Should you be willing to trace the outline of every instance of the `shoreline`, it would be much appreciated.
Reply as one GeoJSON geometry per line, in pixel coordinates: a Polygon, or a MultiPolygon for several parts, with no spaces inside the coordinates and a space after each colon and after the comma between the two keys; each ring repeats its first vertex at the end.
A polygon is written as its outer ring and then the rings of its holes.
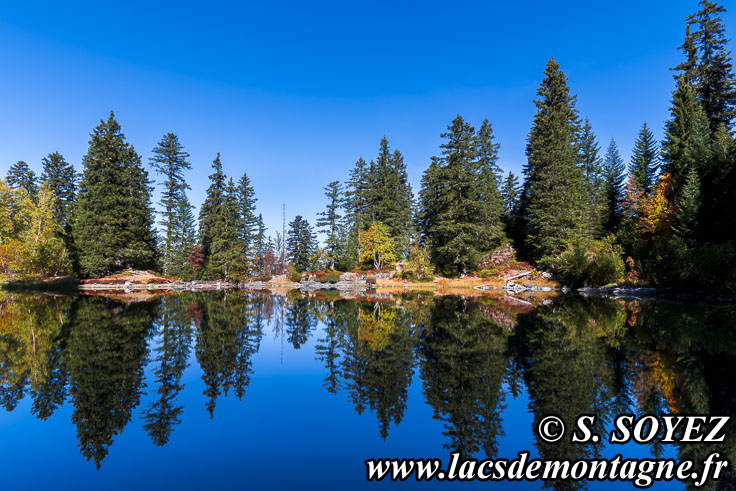
{"type": "Polygon", "coordinates": [[[273,291],[296,290],[309,293],[324,291],[335,291],[348,294],[373,293],[377,292],[395,294],[423,291],[444,294],[456,293],[465,296],[480,296],[486,293],[503,292],[509,297],[543,294],[550,296],[573,294],[589,297],[605,297],[638,300],[668,300],[692,302],[721,303],[736,303],[736,297],[726,295],[685,292],[676,292],[665,288],[622,286],[569,288],[565,286],[558,287],[510,284],[512,288],[491,283],[482,283],[473,285],[432,282],[422,282],[380,281],[369,285],[364,280],[327,283],[317,281],[287,282],[269,282],[257,281],[245,282],[205,281],[201,280],[154,283],[137,283],[129,282],[121,283],[107,282],[86,283],[68,278],[61,279],[2,283],[0,289],[4,291],[45,292],[76,294],[98,294],[107,292],[117,294],[129,294],[146,292],[157,293],[199,292],[232,290],[273,291]]]}

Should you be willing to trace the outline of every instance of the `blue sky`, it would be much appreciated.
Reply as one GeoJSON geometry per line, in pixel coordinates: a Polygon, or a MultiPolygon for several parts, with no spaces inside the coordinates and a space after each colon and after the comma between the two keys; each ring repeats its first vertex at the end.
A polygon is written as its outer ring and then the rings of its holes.
{"type": "MultiPolygon", "coordinates": [[[[660,139],[674,82],[669,67],[679,63],[685,16],[697,9],[697,1],[625,1],[609,2],[571,1],[490,2],[257,2],[1,2],[0,7],[0,67],[0,174],[20,159],[40,173],[42,156],[58,150],[79,169],[92,128],[113,109],[128,139],[146,161],[162,134],[174,131],[191,154],[190,197],[195,206],[203,201],[212,159],[219,150],[227,173],[237,179],[245,170],[251,178],[259,198],[258,206],[271,230],[281,227],[281,205],[286,204],[287,220],[300,213],[312,223],[325,203],[322,187],[331,180],[344,180],[357,157],[374,158],[382,135],[404,154],[415,193],[431,155],[436,154],[445,127],[458,112],[475,125],[489,117],[500,145],[500,165],[520,174],[528,130],[534,113],[533,101],[547,58],[555,56],[568,76],[582,116],[589,117],[603,149],[614,136],[626,160],[640,125],[646,120],[660,139]]],[[[727,28],[734,25],[733,11],[724,17],[727,28]]]]}

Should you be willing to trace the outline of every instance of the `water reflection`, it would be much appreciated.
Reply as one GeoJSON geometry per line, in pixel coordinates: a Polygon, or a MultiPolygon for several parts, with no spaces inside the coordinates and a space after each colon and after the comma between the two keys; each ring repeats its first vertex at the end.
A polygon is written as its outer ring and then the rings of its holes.
{"type": "MultiPolygon", "coordinates": [[[[376,418],[378,435],[385,440],[405,416],[412,382],[418,376],[424,400],[437,420],[442,421],[445,447],[468,456],[497,457],[504,430],[504,411],[509,401],[527,394],[534,427],[541,417],[556,413],[571,426],[579,413],[598,414],[598,430],[602,435],[619,413],[732,414],[736,404],[736,385],[731,382],[736,362],[736,307],[573,297],[561,298],[531,307],[490,298],[474,299],[416,293],[393,298],[348,300],[335,297],[275,296],[235,291],[170,295],[147,299],[0,294],[0,403],[7,412],[29,397],[31,414],[45,421],[64,404],[70,404],[82,456],[100,466],[116,438],[138,413],[143,428],[155,445],[167,445],[187,409],[181,400],[184,373],[193,361],[203,383],[206,411],[214,419],[219,398],[233,395],[243,401],[254,374],[254,359],[268,333],[297,350],[311,349],[324,370],[323,389],[348,400],[358,414],[369,412],[376,418]]],[[[600,444],[574,444],[566,439],[554,445],[535,439],[536,452],[548,459],[595,457],[606,451],[605,437],[600,444]]],[[[700,460],[716,449],[733,459],[736,450],[728,437],[722,445],[678,445],[678,457],[700,460]]],[[[547,483],[558,490],[584,487],[584,483],[547,483]]],[[[655,442],[649,450],[657,457],[666,450],[655,442]]]]}

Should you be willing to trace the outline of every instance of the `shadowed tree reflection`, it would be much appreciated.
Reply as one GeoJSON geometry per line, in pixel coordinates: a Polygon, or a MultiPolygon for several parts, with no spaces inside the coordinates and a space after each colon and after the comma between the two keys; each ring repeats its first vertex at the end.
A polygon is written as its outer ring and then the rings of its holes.
{"type": "Polygon", "coordinates": [[[31,413],[42,419],[47,419],[63,402],[66,396],[66,371],[64,366],[63,353],[68,333],[68,321],[67,312],[72,301],[71,297],[46,295],[21,295],[0,293],[0,402],[7,411],[13,410],[29,388],[33,401],[31,413]]]}
{"type": "Polygon", "coordinates": [[[413,375],[414,361],[413,354],[414,342],[411,325],[406,311],[399,309],[391,302],[353,302],[339,304],[347,310],[339,319],[345,332],[341,366],[346,390],[359,415],[367,408],[376,414],[379,422],[379,431],[382,438],[387,438],[391,424],[399,424],[403,417],[408,397],[408,389],[413,375]]]}
{"type": "Polygon", "coordinates": [[[454,296],[447,296],[436,300],[431,315],[431,323],[423,330],[419,349],[421,372],[425,397],[434,410],[434,417],[445,422],[446,448],[460,452],[463,457],[471,457],[481,451],[491,459],[497,455],[498,438],[503,435],[501,413],[504,407],[503,383],[508,362],[506,356],[508,333],[485,315],[481,303],[454,296]]]}
{"type": "Polygon", "coordinates": [[[317,306],[314,299],[303,298],[298,292],[290,298],[290,303],[287,308],[285,322],[285,329],[288,341],[296,349],[300,349],[303,345],[307,343],[312,333],[317,328],[317,319],[315,310],[317,306]]]}
{"type": "Polygon", "coordinates": [[[196,345],[196,354],[202,373],[202,379],[205,383],[206,407],[212,419],[217,399],[221,395],[227,396],[231,389],[240,401],[244,397],[252,372],[252,357],[258,352],[263,334],[260,326],[254,322],[258,305],[254,300],[254,294],[246,293],[242,291],[228,291],[195,295],[198,315],[195,322],[197,328],[196,345]]]}
{"type": "Polygon", "coordinates": [[[173,426],[180,423],[179,417],[184,408],[176,402],[177,397],[184,387],[181,381],[184,370],[187,369],[193,334],[192,323],[188,308],[190,295],[184,294],[175,296],[166,296],[161,299],[155,325],[154,342],[157,347],[153,350],[155,354],[152,361],[156,366],[154,373],[156,378],[154,383],[155,389],[154,398],[143,412],[144,427],[155,444],[159,446],[165,445],[169,440],[173,426]]]}
{"type": "Polygon", "coordinates": [[[144,365],[147,353],[147,339],[153,328],[156,306],[154,302],[126,303],[100,297],[83,297],[76,300],[71,310],[71,321],[72,327],[68,343],[68,358],[70,390],[74,406],[72,421],[77,427],[77,433],[82,454],[88,459],[92,459],[98,467],[107,454],[115,436],[121,433],[131,419],[133,409],[138,405],[142,388],[144,365]]]}

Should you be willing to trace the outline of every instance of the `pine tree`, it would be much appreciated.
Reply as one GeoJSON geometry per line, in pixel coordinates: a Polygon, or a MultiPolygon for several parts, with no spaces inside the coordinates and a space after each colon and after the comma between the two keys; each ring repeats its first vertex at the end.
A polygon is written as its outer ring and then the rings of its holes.
{"type": "Polygon", "coordinates": [[[55,152],[50,154],[42,159],[43,171],[41,178],[41,183],[48,183],[50,189],[52,193],[56,198],[57,207],[54,213],[54,219],[58,225],[64,229],[70,226],[72,207],[76,197],[77,177],[72,165],[66,162],[60,153],[55,152]]]}
{"type": "Polygon", "coordinates": [[[612,138],[607,149],[604,160],[605,211],[604,220],[604,231],[610,233],[616,232],[621,221],[621,205],[623,198],[623,184],[625,177],[623,160],[620,155],[615,140],[612,138]]]}
{"type": "Polygon", "coordinates": [[[345,193],[345,204],[346,218],[350,223],[351,227],[354,226],[362,230],[365,224],[370,222],[370,218],[368,215],[368,181],[367,176],[368,170],[368,166],[362,156],[356,162],[350,174],[345,193]]]}
{"type": "Polygon", "coordinates": [[[326,250],[330,269],[334,270],[337,258],[340,241],[339,233],[341,220],[340,209],[342,205],[342,184],[338,181],[332,181],[324,188],[328,203],[326,209],[318,214],[319,217],[316,223],[318,229],[326,235],[326,250]]]}
{"type": "Polygon", "coordinates": [[[290,263],[297,272],[303,272],[307,270],[310,262],[310,258],[316,249],[316,236],[313,232],[307,220],[303,219],[303,217],[298,215],[289,225],[289,229],[287,239],[287,249],[290,263]]]}
{"type": "Polygon", "coordinates": [[[269,245],[270,238],[266,238],[266,229],[262,214],[259,214],[257,220],[257,232],[255,238],[255,243],[254,247],[255,255],[255,264],[260,275],[264,273],[264,262],[266,253],[270,246],[269,245]]]}
{"type": "Polygon", "coordinates": [[[101,121],[92,133],[88,152],[83,159],[84,168],[73,219],[73,233],[74,243],[79,255],[79,271],[84,276],[97,276],[111,273],[128,268],[145,269],[155,269],[157,259],[156,238],[153,230],[154,214],[151,204],[150,181],[138,155],[122,134],[120,126],[111,113],[107,121],[101,121]]]}
{"type": "Polygon", "coordinates": [[[458,115],[442,136],[446,140],[441,146],[443,156],[434,158],[422,178],[418,224],[425,239],[431,242],[433,260],[441,273],[449,275],[464,274],[474,269],[483,255],[503,240],[502,207],[493,170],[497,160],[490,127],[483,143],[487,151],[480,159],[478,138],[474,128],[458,115]]]}
{"type": "Polygon", "coordinates": [[[9,169],[6,179],[8,186],[12,188],[23,188],[33,200],[35,198],[38,192],[38,185],[35,172],[31,170],[27,163],[23,161],[19,161],[9,169]]]}
{"type": "Polygon", "coordinates": [[[516,176],[510,171],[507,177],[504,181],[501,193],[504,210],[505,219],[507,224],[518,214],[520,202],[521,190],[518,177],[516,176]]]}
{"type": "Polygon", "coordinates": [[[697,171],[693,168],[691,168],[688,175],[675,211],[675,219],[676,225],[672,228],[675,234],[689,242],[694,240],[697,232],[701,201],[700,182],[697,171]]]}
{"type": "Polygon", "coordinates": [[[582,171],[576,164],[578,160],[577,147],[579,123],[578,114],[575,107],[576,97],[570,95],[566,77],[555,60],[550,59],[544,72],[545,76],[537,93],[540,98],[535,101],[537,111],[528,139],[524,189],[522,197],[522,211],[526,227],[526,246],[534,258],[552,260],[565,249],[570,242],[585,236],[586,227],[585,196],[582,171]]]}
{"type": "Polygon", "coordinates": [[[601,236],[603,227],[604,204],[604,178],[602,164],[599,154],[600,149],[590,123],[586,118],[579,139],[579,165],[583,173],[584,187],[586,198],[587,226],[590,233],[595,236],[601,236]]]}
{"type": "Polygon", "coordinates": [[[196,234],[195,221],[193,213],[193,208],[189,201],[185,192],[182,192],[180,196],[176,201],[176,206],[172,214],[172,242],[173,246],[171,250],[170,263],[170,274],[178,275],[180,276],[189,272],[189,257],[196,243],[196,234]]]}
{"type": "Polygon", "coordinates": [[[629,166],[629,173],[634,176],[638,186],[644,191],[645,195],[649,195],[653,188],[656,182],[656,174],[659,166],[658,161],[659,150],[657,141],[645,122],[638,135],[634,145],[631,162],[629,166]]]}
{"type": "Polygon", "coordinates": [[[220,219],[225,202],[226,186],[226,177],[223,170],[219,151],[212,165],[214,172],[209,176],[210,184],[207,190],[206,198],[200,210],[199,217],[199,241],[202,247],[205,258],[208,258],[212,241],[217,232],[216,228],[218,227],[220,219]]]}
{"type": "Polygon", "coordinates": [[[248,273],[253,270],[255,266],[255,244],[258,227],[258,219],[255,214],[257,198],[255,196],[255,192],[248,176],[245,172],[238,182],[237,191],[238,213],[239,218],[238,227],[238,247],[248,273]]]}
{"type": "Polygon", "coordinates": [[[162,253],[163,270],[170,275],[175,270],[179,270],[183,264],[174,262],[174,256],[181,256],[182,245],[179,239],[183,237],[175,216],[177,212],[181,213],[186,205],[179,202],[185,201],[188,203],[185,192],[189,187],[186,183],[184,176],[184,171],[190,169],[189,155],[179,141],[178,137],[172,133],[167,133],[153,150],[153,156],[149,159],[156,172],[164,177],[160,203],[163,208],[161,224],[163,228],[164,242],[162,253]]]}
{"type": "Polygon", "coordinates": [[[681,48],[686,56],[686,61],[676,68],[683,73],[686,82],[696,88],[698,99],[702,106],[710,125],[710,130],[714,133],[721,124],[730,129],[736,110],[736,94],[731,56],[727,48],[727,41],[721,15],[727,11],[722,5],[706,0],[700,0],[700,10],[686,18],[687,29],[685,41],[681,48]]]}

